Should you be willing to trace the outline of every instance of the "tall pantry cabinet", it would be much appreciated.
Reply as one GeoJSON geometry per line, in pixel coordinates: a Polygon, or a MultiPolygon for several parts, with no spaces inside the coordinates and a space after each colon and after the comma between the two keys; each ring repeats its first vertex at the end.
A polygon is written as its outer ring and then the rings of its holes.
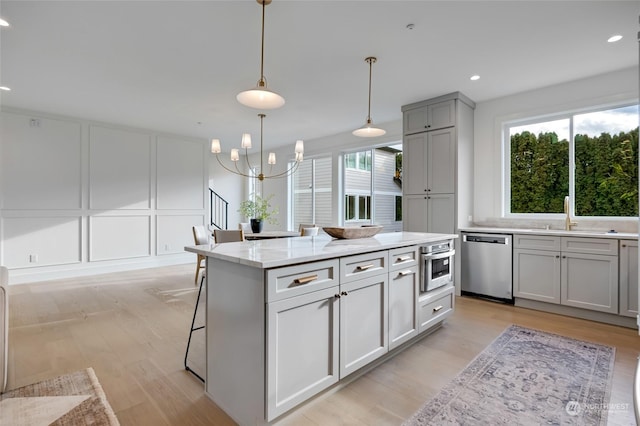
{"type": "MultiPolygon", "coordinates": [[[[442,233],[458,233],[459,228],[468,226],[472,223],[473,200],[473,126],[475,103],[460,92],[455,92],[443,96],[403,106],[403,167],[402,174],[403,196],[403,231],[442,233]]],[[[459,262],[456,262],[456,282],[459,282],[459,262]]]]}

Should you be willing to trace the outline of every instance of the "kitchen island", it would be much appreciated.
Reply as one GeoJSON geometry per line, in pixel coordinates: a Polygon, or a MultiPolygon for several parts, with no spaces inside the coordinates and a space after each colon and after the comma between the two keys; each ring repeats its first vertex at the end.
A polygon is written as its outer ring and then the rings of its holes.
{"type": "Polygon", "coordinates": [[[416,341],[438,325],[453,312],[453,284],[423,294],[419,292],[419,248],[422,244],[453,239],[457,235],[399,232],[379,234],[372,238],[340,240],[322,236],[253,241],[185,247],[185,250],[206,256],[206,356],[205,393],[240,425],[266,424],[322,391],[350,379],[416,341]]]}

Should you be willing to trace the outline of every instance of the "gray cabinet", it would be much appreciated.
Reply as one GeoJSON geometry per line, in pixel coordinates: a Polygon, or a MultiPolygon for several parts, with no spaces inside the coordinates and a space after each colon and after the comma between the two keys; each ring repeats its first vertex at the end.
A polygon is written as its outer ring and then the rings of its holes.
{"type": "Polygon", "coordinates": [[[514,296],[522,298],[610,313],[618,313],[618,261],[617,240],[579,237],[563,237],[528,235],[514,235],[514,296]]]}
{"type": "Polygon", "coordinates": [[[454,305],[454,287],[451,285],[423,294],[419,299],[419,332],[421,333],[428,330],[438,323],[442,321],[453,313],[454,305]]]}
{"type": "Polygon", "coordinates": [[[407,231],[423,232],[446,233],[453,233],[454,227],[455,200],[454,194],[434,194],[432,195],[405,195],[404,200],[403,228],[407,231]]]}
{"type": "Polygon", "coordinates": [[[388,274],[386,273],[340,285],[340,377],[342,378],[352,373],[388,352],[388,312],[387,308],[388,292],[388,274]]]}
{"type": "Polygon", "coordinates": [[[457,92],[402,107],[403,119],[403,231],[453,233],[460,226],[467,226],[472,213],[473,161],[473,111],[475,104],[461,93],[457,92]]]}
{"type": "Polygon", "coordinates": [[[267,395],[267,419],[273,419],[335,383],[339,380],[338,361],[339,311],[338,286],[329,288],[267,304],[267,395]]]}
{"type": "Polygon", "coordinates": [[[551,303],[560,304],[560,251],[550,251],[523,249],[514,249],[513,254],[513,289],[514,297],[519,297],[551,303]]]}
{"type": "Polygon", "coordinates": [[[407,134],[422,132],[430,130],[436,130],[442,128],[455,126],[456,122],[455,107],[455,100],[446,100],[421,106],[418,106],[404,110],[403,119],[403,125],[404,133],[407,134]]]}
{"type": "Polygon", "coordinates": [[[621,315],[635,318],[638,314],[638,244],[638,240],[621,240],[619,251],[619,314],[621,315]]]}
{"type": "Polygon", "coordinates": [[[389,351],[414,337],[418,334],[418,317],[419,273],[419,250],[414,246],[390,250],[389,255],[389,262],[390,266],[388,307],[389,317],[389,351]]]}
{"type": "Polygon", "coordinates": [[[405,137],[403,147],[403,187],[407,194],[417,194],[454,193],[455,172],[455,129],[449,128],[442,130],[425,132],[405,137]]]}

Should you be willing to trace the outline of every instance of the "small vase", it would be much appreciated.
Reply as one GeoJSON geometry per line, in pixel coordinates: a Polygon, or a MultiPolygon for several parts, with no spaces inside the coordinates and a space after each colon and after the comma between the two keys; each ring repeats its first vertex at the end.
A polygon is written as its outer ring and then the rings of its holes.
{"type": "Polygon", "coordinates": [[[263,225],[263,220],[261,219],[252,219],[250,220],[251,224],[251,228],[253,233],[259,233],[262,231],[263,225]]]}

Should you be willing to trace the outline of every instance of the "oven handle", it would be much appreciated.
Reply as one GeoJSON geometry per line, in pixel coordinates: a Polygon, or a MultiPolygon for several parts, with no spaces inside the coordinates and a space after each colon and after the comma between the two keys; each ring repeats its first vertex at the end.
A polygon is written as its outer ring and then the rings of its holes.
{"type": "Polygon", "coordinates": [[[455,254],[455,250],[451,250],[446,252],[441,253],[427,254],[422,254],[424,260],[435,260],[444,258],[449,257],[455,254]]]}

